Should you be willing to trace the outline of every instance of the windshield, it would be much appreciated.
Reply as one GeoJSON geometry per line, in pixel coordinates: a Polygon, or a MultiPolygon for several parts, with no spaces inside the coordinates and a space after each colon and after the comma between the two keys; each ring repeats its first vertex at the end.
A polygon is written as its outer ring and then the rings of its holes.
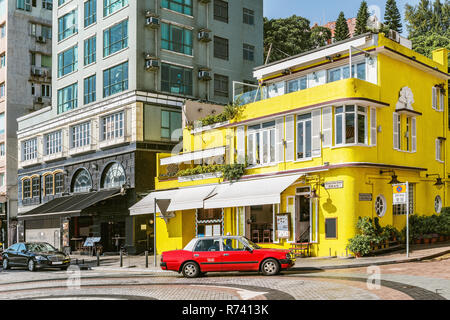
{"type": "Polygon", "coordinates": [[[54,247],[47,243],[32,243],[26,245],[28,251],[33,252],[55,252],[57,251],[54,247]]]}
{"type": "Polygon", "coordinates": [[[252,249],[260,249],[262,248],[248,239],[244,237],[241,237],[240,239],[244,244],[252,249]]]}

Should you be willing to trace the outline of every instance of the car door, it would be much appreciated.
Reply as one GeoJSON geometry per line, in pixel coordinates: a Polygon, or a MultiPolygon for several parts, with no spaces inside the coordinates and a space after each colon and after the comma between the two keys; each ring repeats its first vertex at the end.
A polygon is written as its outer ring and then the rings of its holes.
{"type": "Polygon", "coordinates": [[[16,257],[16,261],[17,265],[23,266],[27,266],[28,260],[27,252],[25,244],[21,243],[18,248],[16,257]]]}
{"type": "Polygon", "coordinates": [[[223,262],[222,260],[223,267],[223,271],[242,271],[257,270],[259,265],[260,259],[258,254],[254,252],[247,250],[245,244],[241,242],[238,238],[230,238],[224,237],[223,242],[223,262]]]}
{"type": "Polygon", "coordinates": [[[202,239],[198,240],[194,248],[193,254],[193,258],[199,265],[202,272],[208,272],[221,271],[222,257],[223,252],[222,251],[220,238],[211,238],[207,239],[202,239]]]}
{"type": "Polygon", "coordinates": [[[15,244],[11,246],[6,250],[10,266],[11,265],[15,265],[17,260],[17,250],[19,246],[19,244],[15,244]]]}

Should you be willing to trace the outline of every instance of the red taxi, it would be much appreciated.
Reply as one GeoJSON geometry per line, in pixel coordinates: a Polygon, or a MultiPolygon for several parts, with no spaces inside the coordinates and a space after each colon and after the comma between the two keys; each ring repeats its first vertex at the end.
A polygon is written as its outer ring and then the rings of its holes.
{"type": "Polygon", "coordinates": [[[178,272],[189,278],[194,278],[209,272],[244,271],[258,271],[268,276],[277,274],[282,270],[286,270],[290,268],[294,265],[295,261],[289,250],[273,249],[263,249],[246,238],[239,236],[219,236],[217,237],[209,237],[195,238],[189,242],[187,246],[182,250],[169,251],[162,253],[160,266],[164,270],[169,270],[178,272]]]}

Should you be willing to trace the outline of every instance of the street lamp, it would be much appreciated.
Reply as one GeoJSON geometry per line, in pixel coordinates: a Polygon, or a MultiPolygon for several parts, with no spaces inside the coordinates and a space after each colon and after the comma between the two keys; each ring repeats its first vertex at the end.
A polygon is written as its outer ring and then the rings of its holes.
{"type": "Polygon", "coordinates": [[[433,185],[435,186],[439,189],[441,189],[444,185],[444,181],[443,183],[442,179],[439,174],[426,174],[426,176],[427,178],[431,176],[438,176],[438,178],[436,178],[436,183],[433,185]]]}
{"type": "Polygon", "coordinates": [[[395,184],[399,184],[402,183],[398,180],[398,176],[396,175],[394,170],[385,170],[387,171],[380,170],[380,175],[381,175],[385,173],[391,173],[393,174],[392,177],[391,181],[387,184],[393,185],[395,184]]]}

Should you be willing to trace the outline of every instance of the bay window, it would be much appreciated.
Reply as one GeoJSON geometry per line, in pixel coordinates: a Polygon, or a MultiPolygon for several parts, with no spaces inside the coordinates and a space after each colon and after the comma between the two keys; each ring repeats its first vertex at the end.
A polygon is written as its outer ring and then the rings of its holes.
{"type": "Polygon", "coordinates": [[[267,165],[275,163],[275,121],[270,122],[248,127],[248,134],[247,149],[248,161],[250,165],[267,165]]]}
{"type": "Polygon", "coordinates": [[[367,133],[367,108],[365,107],[350,105],[345,106],[337,107],[335,109],[335,145],[360,144],[367,144],[368,140],[367,133]]]}

